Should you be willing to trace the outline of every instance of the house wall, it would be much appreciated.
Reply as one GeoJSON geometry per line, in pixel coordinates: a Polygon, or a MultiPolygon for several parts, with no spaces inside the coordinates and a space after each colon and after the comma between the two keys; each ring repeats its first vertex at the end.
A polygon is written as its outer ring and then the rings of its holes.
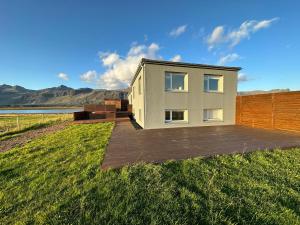
{"type": "Polygon", "coordinates": [[[145,110],[144,100],[145,90],[144,83],[145,85],[144,78],[144,69],[142,68],[139,73],[134,82],[131,88],[131,92],[129,96],[129,103],[132,104],[132,112],[136,121],[140,126],[144,128],[144,121],[145,123],[144,117],[145,113],[144,108],[145,110]],[[141,78],[141,94],[139,94],[138,85],[139,78],[141,78]]]}
{"type": "MultiPolygon", "coordinates": [[[[145,121],[136,120],[141,126],[147,129],[174,127],[201,126],[222,125],[228,125],[235,124],[235,109],[237,90],[237,71],[231,71],[181,67],[150,64],[145,64],[139,75],[142,75],[145,80],[145,84],[144,91],[146,91],[145,98],[145,106],[143,99],[144,95],[139,97],[133,101],[133,107],[136,108],[144,106],[146,111],[142,114],[145,116],[145,121]],[[181,92],[165,92],[165,71],[172,72],[182,72],[187,74],[187,91],[181,92]],[[208,74],[223,75],[223,93],[208,93],[204,92],[204,74],[208,74]],[[187,110],[188,122],[179,122],[165,123],[165,109],[170,109],[187,110]],[[207,108],[223,108],[223,121],[219,122],[203,122],[203,110],[207,108]]],[[[134,83],[135,86],[137,84],[138,76],[134,83]]]]}

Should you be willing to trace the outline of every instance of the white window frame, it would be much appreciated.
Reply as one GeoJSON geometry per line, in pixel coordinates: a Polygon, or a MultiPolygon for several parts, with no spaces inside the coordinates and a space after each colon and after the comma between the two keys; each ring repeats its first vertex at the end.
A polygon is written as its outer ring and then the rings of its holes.
{"type": "Polygon", "coordinates": [[[164,112],[164,117],[165,123],[170,123],[183,122],[187,122],[186,118],[185,118],[187,110],[179,110],[175,109],[171,110],[172,109],[166,109],[164,112]],[[183,120],[173,120],[172,117],[172,112],[174,111],[179,112],[183,112],[183,116],[184,116],[183,120]],[[165,115],[165,114],[168,110],[170,113],[170,120],[166,120],[165,115]]]}
{"type": "Polygon", "coordinates": [[[221,82],[220,82],[223,76],[221,75],[220,75],[204,74],[204,81],[203,86],[204,92],[208,92],[209,94],[209,92],[216,93],[223,93],[223,87],[219,86],[221,85],[221,82]],[[209,79],[217,79],[218,81],[218,90],[210,90],[209,83],[209,79]],[[208,80],[207,84],[208,86],[206,91],[205,89],[205,81],[208,80]]]}
{"type": "Polygon", "coordinates": [[[224,112],[223,108],[206,108],[208,109],[203,109],[203,121],[206,122],[222,122],[224,117],[224,112]],[[205,118],[205,111],[207,110],[221,110],[222,116],[222,118],[205,118]]]}
{"type": "Polygon", "coordinates": [[[185,77],[186,79],[187,74],[182,72],[165,72],[165,83],[166,81],[166,76],[169,75],[170,75],[170,89],[166,89],[166,83],[165,86],[165,91],[170,92],[184,92],[188,91],[186,89],[186,85],[185,81],[186,83],[185,77]],[[182,76],[183,76],[184,79],[183,80],[184,84],[183,82],[183,88],[182,90],[178,89],[173,89],[172,85],[173,85],[172,81],[173,77],[173,75],[182,76]]]}

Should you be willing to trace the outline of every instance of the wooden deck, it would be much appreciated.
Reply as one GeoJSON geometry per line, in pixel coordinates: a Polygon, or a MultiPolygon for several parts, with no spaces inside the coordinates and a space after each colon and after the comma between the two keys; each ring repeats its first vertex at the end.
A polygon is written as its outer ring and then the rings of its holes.
{"type": "Polygon", "coordinates": [[[205,127],[183,128],[158,129],[152,130],[136,130],[127,118],[116,123],[110,142],[107,148],[104,160],[102,164],[103,169],[110,168],[117,168],[122,166],[139,162],[152,162],[157,163],[172,159],[177,160],[185,159],[198,156],[208,156],[220,154],[241,153],[258,150],[280,148],[288,148],[300,146],[300,135],[281,131],[274,131],[255,128],[251,128],[242,126],[219,126],[205,127]]]}

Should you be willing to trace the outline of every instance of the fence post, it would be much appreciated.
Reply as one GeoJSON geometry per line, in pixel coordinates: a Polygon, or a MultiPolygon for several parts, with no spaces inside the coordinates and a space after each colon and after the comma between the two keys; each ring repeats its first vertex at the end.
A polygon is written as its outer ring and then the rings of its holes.
{"type": "Polygon", "coordinates": [[[17,117],[17,121],[16,119],[17,125],[17,129],[20,130],[19,117],[18,115],[17,117]]]}

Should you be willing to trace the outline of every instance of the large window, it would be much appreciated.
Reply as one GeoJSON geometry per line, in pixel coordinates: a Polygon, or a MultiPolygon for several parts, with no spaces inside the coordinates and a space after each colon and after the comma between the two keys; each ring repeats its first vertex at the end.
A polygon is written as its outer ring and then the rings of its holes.
{"type": "Polygon", "coordinates": [[[206,121],[223,121],[223,109],[204,109],[204,113],[203,120],[206,121]]]}
{"type": "Polygon", "coordinates": [[[166,72],[165,75],[165,90],[168,91],[184,91],[185,89],[185,78],[186,74],[182,73],[178,73],[166,72]]]}
{"type": "Polygon", "coordinates": [[[177,121],[186,121],[186,120],[185,116],[186,112],[185,110],[165,110],[165,121],[166,123],[174,121],[176,122],[177,121]]]}
{"type": "Polygon", "coordinates": [[[222,92],[222,81],[221,83],[222,76],[214,75],[204,75],[204,91],[207,92],[222,92]]]}

